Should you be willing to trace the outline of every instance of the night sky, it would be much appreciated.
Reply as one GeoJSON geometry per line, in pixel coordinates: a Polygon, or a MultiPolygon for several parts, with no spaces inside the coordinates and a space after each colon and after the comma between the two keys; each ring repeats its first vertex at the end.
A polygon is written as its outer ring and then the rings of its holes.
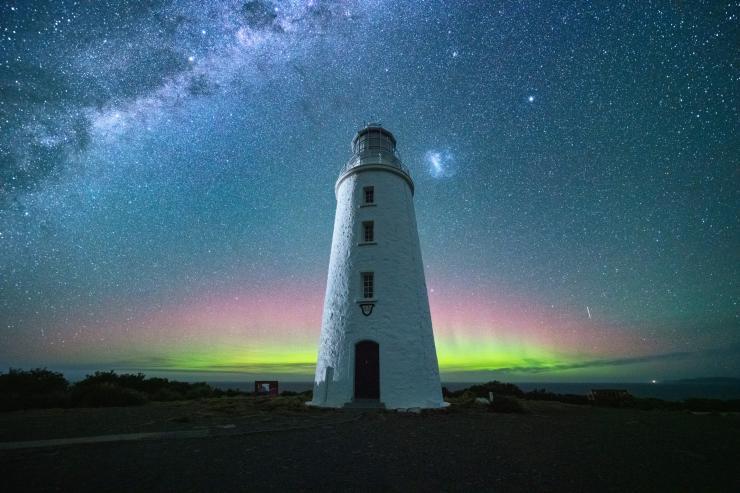
{"type": "Polygon", "coordinates": [[[258,376],[310,381],[317,350],[335,207],[333,185],[350,152],[351,139],[364,122],[378,121],[395,134],[402,159],[416,182],[415,201],[442,380],[579,381],[643,381],[706,376],[740,376],[740,196],[738,118],[740,2],[616,2],[262,1],[200,2],[3,2],[0,8],[0,368],[46,366],[72,375],[107,368],[189,378],[242,379],[258,376]]]}

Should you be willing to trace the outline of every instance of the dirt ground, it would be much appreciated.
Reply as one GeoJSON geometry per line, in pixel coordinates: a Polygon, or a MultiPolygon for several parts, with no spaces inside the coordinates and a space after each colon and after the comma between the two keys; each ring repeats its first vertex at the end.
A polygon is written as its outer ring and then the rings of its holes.
{"type": "Polygon", "coordinates": [[[596,408],[555,403],[526,402],[527,414],[493,414],[479,407],[418,414],[322,410],[303,407],[298,399],[225,398],[203,401],[152,404],[138,407],[95,409],[40,410],[0,414],[0,488],[4,491],[510,491],[740,491],[740,416],[596,408]],[[46,443],[39,440],[109,436],[101,443],[46,443]],[[18,443],[35,440],[34,447],[18,443]]]}

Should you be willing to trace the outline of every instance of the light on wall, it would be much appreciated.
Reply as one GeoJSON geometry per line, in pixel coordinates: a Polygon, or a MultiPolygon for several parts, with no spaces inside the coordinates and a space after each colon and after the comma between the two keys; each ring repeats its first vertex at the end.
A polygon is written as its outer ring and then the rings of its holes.
{"type": "Polygon", "coordinates": [[[362,311],[363,315],[368,316],[372,313],[374,305],[374,303],[370,302],[364,302],[359,304],[362,311]]]}

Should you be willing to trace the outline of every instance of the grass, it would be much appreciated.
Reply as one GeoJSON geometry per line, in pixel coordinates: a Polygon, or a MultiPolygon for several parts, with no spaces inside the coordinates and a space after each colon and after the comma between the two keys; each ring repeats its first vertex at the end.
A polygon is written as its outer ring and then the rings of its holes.
{"type": "MultiPolygon", "coordinates": [[[[245,392],[216,389],[204,382],[190,383],[169,380],[165,378],[148,378],[143,374],[118,374],[112,371],[103,372],[99,371],[74,384],[70,384],[61,373],[39,368],[26,371],[12,368],[6,373],[0,373],[0,411],[41,408],[95,407],[140,405],[150,402],[209,400],[225,397],[233,397],[218,404],[211,403],[212,411],[224,413],[241,412],[247,404],[255,409],[273,412],[290,413],[304,413],[312,410],[304,404],[311,399],[311,392],[283,392],[279,397],[257,396],[245,392]]],[[[493,402],[486,407],[491,412],[518,413],[526,411],[521,401],[551,401],[577,405],[617,405],[622,407],[646,410],[667,410],[701,412],[740,412],[740,400],[692,399],[676,402],[650,398],[631,398],[615,403],[592,403],[583,395],[557,394],[548,392],[543,389],[524,392],[513,384],[492,381],[455,392],[442,388],[445,399],[452,404],[450,412],[463,409],[486,408],[475,399],[493,397],[493,402]]]]}

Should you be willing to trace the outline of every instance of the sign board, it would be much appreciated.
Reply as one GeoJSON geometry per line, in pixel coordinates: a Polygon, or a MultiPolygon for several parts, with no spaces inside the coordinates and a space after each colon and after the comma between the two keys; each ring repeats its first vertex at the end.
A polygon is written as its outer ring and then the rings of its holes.
{"type": "Polygon", "coordinates": [[[264,395],[277,396],[279,392],[278,391],[278,381],[255,381],[255,395],[264,395]]]}

